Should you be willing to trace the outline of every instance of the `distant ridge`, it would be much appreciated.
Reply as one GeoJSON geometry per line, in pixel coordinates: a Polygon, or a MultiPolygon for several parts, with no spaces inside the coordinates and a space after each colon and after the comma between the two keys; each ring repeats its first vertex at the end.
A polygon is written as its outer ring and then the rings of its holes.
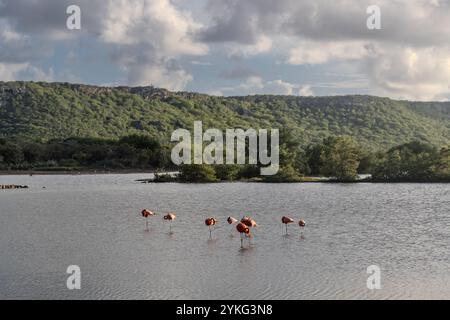
{"type": "Polygon", "coordinates": [[[423,141],[439,146],[448,145],[450,141],[450,102],[418,102],[400,101],[372,96],[358,95],[323,97],[310,97],[263,95],[240,97],[218,97],[186,92],[175,92],[153,87],[103,87],[79,84],[28,82],[0,82],[0,137],[17,137],[34,140],[62,139],[72,137],[96,137],[114,139],[132,133],[146,133],[159,138],[167,140],[175,128],[191,128],[195,120],[202,120],[205,127],[222,129],[239,127],[246,128],[291,128],[303,145],[313,142],[317,142],[330,135],[349,135],[354,137],[364,146],[371,149],[388,147],[415,140],[423,141]]]}

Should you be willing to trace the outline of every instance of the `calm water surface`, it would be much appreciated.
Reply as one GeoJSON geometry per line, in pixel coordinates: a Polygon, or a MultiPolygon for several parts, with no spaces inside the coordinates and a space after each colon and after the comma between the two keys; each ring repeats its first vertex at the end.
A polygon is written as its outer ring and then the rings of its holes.
{"type": "Polygon", "coordinates": [[[134,180],[149,176],[138,175],[37,176],[0,176],[0,184],[24,184],[32,187],[27,190],[0,190],[0,299],[302,299],[398,299],[413,298],[450,299],[450,184],[263,184],[231,183],[198,185],[180,184],[142,184],[134,180]],[[239,235],[224,220],[230,215],[240,217],[245,214],[253,216],[260,225],[251,244],[241,250],[239,235]],[[69,265],[80,265],[82,273],[82,290],[69,291],[66,287],[66,270],[69,265]],[[378,265],[382,269],[381,290],[371,291],[366,286],[368,265],[378,265]],[[287,237],[279,219],[283,214],[307,220],[307,228],[301,232],[297,225],[291,225],[287,237]],[[210,215],[219,218],[220,223],[211,240],[203,220],[210,215]],[[162,218],[162,213],[173,210],[179,216],[173,225],[174,234],[169,234],[169,226],[162,218]],[[145,232],[145,223],[139,212],[144,207],[154,210],[159,214],[149,220],[150,230],[145,232]]]}

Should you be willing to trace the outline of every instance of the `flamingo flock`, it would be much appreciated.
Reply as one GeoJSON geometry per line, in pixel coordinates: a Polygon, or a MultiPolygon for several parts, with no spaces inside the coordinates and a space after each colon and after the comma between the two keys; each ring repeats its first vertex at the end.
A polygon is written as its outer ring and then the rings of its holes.
{"type": "MultiPolygon", "coordinates": [[[[240,221],[236,218],[229,216],[226,221],[230,225],[236,225],[236,229],[240,236],[241,244],[241,248],[243,248],[244,239],[246,238],[250,241],[253,236],[251,231],[259,226],[258,225],[255,220],[248,216],[244,216],[240,221]]],[[[213,229],[218,223],[218,219],[212,217],[208,217],[204,222],[209,229],[210,238],[212,238],[212,233],[213,229]]],[[[146,223],[146,231],[148,231],[148,217],[154,216],[156,214],[148,209],[144,209],[140,212],[145,219],[146,223]]],[[[176,219],[176,215],[173,213],[168,213],[162,217],[163,219],[170,222],[169,231],[172,234],[172,222],[176,219]]],[[[286,234],[288,234],[288,225],[292,224],[296,221],[291,217],[283,216],[280,221],[285,225],[286,230],[286,234]]],[[[302,229],[306,227],[306,223],[304,219],[300,219],[298,223],[299,227],[302,229]]]]}
{"type": "MultiPolygon", "coordinates": [[[[293,223],[295,222],[293,218],[285,216],[283,216],[281,220],[284,225],[285,223],[286,230],[286,234],[288,234],[288,225],[293,223]]],[[[300,219],[298,224],[300,228],[304,228],[306,226],[306,222],[302,219],[300,219]]]]}

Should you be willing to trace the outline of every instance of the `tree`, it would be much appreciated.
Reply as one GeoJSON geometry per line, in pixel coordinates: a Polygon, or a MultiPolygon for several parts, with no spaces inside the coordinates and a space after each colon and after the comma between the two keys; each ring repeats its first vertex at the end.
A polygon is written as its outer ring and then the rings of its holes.
{"type": "Polygon", "coordinates": [[[293,133],[292,129],[283,129],[280,131],[279,162],[279,170],[276,175],[270,176],[262,176],[263,180],[269,182],[296,182],[301,181],[302,177],[301,169],[305,167],[303,160],[301,156],[302,155],[299,141],[295,137],[293,133]]]}
{"type": "Polygon", "coordinates": [[[127,144],[136,148],[137,149],[148,149],[153,150],[160,149],[161,145],[159,141],[147,135],[143,135],[133,134],[134,135],[129,135],[122,138],[118,141],[122,144],[127,144]]]}
{"type": "Polygon", "coordinates": [[[448,170],[448,158],[447,149],[443,148],[440,152],[433,146],[422,142],[415,141],[410,143],[405,144],[392,148],[388,151],[380,162],[375,168],[373,174],[373,179],[380,181],[437,181],[449,179],[448,170]]]}
{"type": "Polygon", "coordinates": [[[373,172],[375,168],[383,158],[385,156],[384,152],[379,151],[377,152],[373,152],[367,151],[363,153],[362,152],[361,159],[358,169],[358,173],[363,174],[365,174],[373,172]]]}
{"type": "Polygon", "coordinates": [[[433,168],[434,171],[437,177],[442,180],[449,181],[450,181],[450,147],[445,147],[440,150],[439,156],[433,168]]]}
{"type": "Polygon", "coordinates": [[[209,165],[194,165],[196,164],[188,165],[185,164],[181,166],[179,177],[180,181],[187,182],[202,182],[200,183],[217,182],[218,180],[215,171],[213,167],[209,165]]]}
{"type": "Polygon", "coordinates": [[[321,167],[323,166],[322,157],[325,148],[323,144],[312,144],[307,147],[305,151],[305,155],[307,166],[307,170],[308,170],[307,174],[316,175],[320,175],[321,173],[321,167]]]}
{"type": "Polygon", "coordinates": [[[358,177],[357,171],[360,161],[360,147],[351,137],[343,136],[338,137],[331,137],[324,140],[324,149],[320,159],[322,163],[320,171],[323,175],[335,178],[340,181],[355,181],[358,177]]]}
{"type": "Polygon", "coordinates": [[[22,149],[20,145],[13,143],[9,142],[3,143],[5,144],[0,145],[0,158],[4,163],[12,165],[17,165],[24,161],[24,157],[22,149]]]}
{"type": "Polygon", "coordinates": [[[24,160],[29,163],[34,163],[41,160],[44,157],[45,153],[45,148],[42,144],[36,143],[34,143],[30,142],[32,143],[27,143],[23,146],[23,150],[24,160]]]}
{"type": "Polygon", "coordinates": [[[231,165],[224,164],[220,165],[215,165],[214,168],[216,176],[219,180],[226,181],[232,181],[237,179],[239,175],[240,167],[239,165],[231,165]]]}
{"type": "Polygon", "coordinates": [[[256,165],[241,165],[238,174],[238,179],[250,179],[255,178],[260,176],[260,168],[256,165]]]}
{"type": "Polygon", "coordinates": [[[267,182],[300,182],[302,181],[302,177],[298,172],[291,164],[286,164],[288,165],[283,165],[279,170],[277,174],[272,176],[264,176],[264,181],[267,182]]]}

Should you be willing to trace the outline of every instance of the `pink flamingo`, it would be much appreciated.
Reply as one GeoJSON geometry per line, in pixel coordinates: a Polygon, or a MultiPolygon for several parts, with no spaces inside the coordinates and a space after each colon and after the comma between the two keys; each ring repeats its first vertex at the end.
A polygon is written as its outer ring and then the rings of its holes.
{"type": "Polygon", "coordinates": [[[210,234],[210,239],[212,236],[212,231],[211,227],[216,225],[217,224],[217,220],[214,218],[207,218],[205,221],[205,225],[208,226],[210,234]]]}
{"type": "Polygon", "coordinates": [[[170,232],[172,232],[172,220],[173,222],[176,218],[176,215],[173,213],[169,213],[163,217],[164,219],[165,220],[170,222],[170,232]]]}
{"type": "Polygon", "coordinates": [[[294,223],[294,220],[293,219],[289,217],[283,216],[281,220],[284,225],[285,223],[286,229],[286,234],[288,234],[288,224],[294,223]]]}
{"type": "Polygon", "coordinates": [[[147,209],[143,209],[141,212],[142,216],[145,218],[146,224],[146,229],[148,232],[148,217],[156,215],[155,214],[155,213],[147,209]]]}

